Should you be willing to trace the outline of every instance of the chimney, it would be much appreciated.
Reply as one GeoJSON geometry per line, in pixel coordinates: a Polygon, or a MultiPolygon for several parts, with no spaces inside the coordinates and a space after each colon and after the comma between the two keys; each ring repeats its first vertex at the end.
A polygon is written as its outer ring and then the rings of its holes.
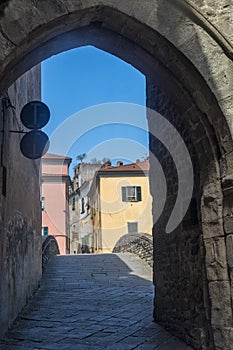
{"type": "Polygon", "coordinates": [[[111,166],[111,162],[110,161],[106,161],[104,164],[104,168],[110,168],[111,166]]]}
{"type": "Polygon", "coordinates": [[[123,162],[121,161],[117,161],[117,167],[124,165],[123,164],[123,162]]]}

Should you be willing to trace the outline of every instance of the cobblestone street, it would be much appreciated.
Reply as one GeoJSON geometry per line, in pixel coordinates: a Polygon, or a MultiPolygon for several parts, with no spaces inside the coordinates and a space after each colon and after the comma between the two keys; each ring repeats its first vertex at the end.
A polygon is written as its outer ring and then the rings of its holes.
{"type": "Polygon", "coordinates": [[[182,343],[167,332],[161,327],[153,322],[152,313],[153,294],[152,271],[147,265],[134,255],[128,254],[107,254],[103,255],[89,255],[57,256],[52,258],[46,267],[40,288],[15,322],[11,329],[0,343],[0,350],[36,350],[40,349],[55,350],[97,350],[108,349],[129,350],[133,349],[142,350],[187,350],[191,348],[182,343]]]}

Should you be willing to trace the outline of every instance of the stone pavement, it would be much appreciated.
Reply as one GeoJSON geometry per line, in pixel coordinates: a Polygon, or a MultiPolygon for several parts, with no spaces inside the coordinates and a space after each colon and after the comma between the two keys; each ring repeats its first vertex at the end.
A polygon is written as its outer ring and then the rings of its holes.
{"type": "Polygon", "coordinates": [[[58,256],[51,258],[46,267],[40,287],[31,300],[21,313],[0,344],[0,350],[37,350],[41,349],[54,350],[100,350],[105,349],[116,350],[187,350],[191,348],[181,342],[167,332],[160,326],[153,322],[152,315],[153,288],[152,283],[152,271],[146,264],[137,257],[130,253],[116,254],[58,256]]]}

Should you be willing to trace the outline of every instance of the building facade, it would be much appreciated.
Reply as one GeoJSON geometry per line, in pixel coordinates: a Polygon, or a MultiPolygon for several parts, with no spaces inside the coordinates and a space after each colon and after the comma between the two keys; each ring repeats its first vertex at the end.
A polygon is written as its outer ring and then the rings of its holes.
{"type": "Polygon", "coordinates": [[[89,193],[89,204],[91,208],[92,244],[92,250],[95,252],[104,252],[102,253],[112,252],[118,240],[124,235],[128,233],[136,233],[138,232],[152,234],[152,200],[149,188],[149,158],[144,161],[125,165],[120,161],[113,167],[109,164],[107,164],[99,170],[96,174],[89,193]]]}
{"type": "Polygon", "coordinates": [[[69,215],[68,199],[69,189],[71,182],[69,175],[69,166],[72,160],[71,158],[63,156],[46,153],[42,159],[42,193],[41,197],[42,215],[42,236],[51,235],[55,236],[59,246],[60,254],[70,254],[70,238],[69,215]]]}
{"type": "Polygon", "coordinates": [[[72,190],[69,196],[70,227],[70,252],[74,254],[79,253],[88,253],[92,252],[91,245],[91,237],[90,214],[90,208],[88,196],[89,191],[96,171],[100,168],[101,164],[99,163],[80,163],[75,166],[74,171],[74,175],[72,183],[72,190]]]}

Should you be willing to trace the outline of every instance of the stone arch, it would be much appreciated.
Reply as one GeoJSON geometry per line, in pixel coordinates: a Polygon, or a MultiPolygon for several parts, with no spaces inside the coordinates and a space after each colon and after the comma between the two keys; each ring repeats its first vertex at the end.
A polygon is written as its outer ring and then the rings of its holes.
{"type": "Polygon", "coordinates": [[[128,252],[129,252],[136,255],[146,262],[149,266],[153,267],[153,242],[152,238],[149,234],[143,233],[129,233],[125,235],[124,235],[117,241],[113,250],[113,253],[128,252]]]}
{"type": "MultiPolygon", "coordinates": [[[[178,306],[176,323],[171,316],[173,303],[169,297],[170,309],[163,301],[161,310],[156,309],[155,317],[197,348],[220,349],[223,345],[228,350],[232,333],[232,317],[230,283],[232,279],[231,252],[225,245],[225,240],[232,240],[232,230],[230,200],[232,196],[232,147],[230,107],[232,93],[229,89],[231,76],[231,62],[222,49],[208,33],[177,9],[171,8],[168,2],[159,0],[153,1],[145,0],[142,4],[137,1],[112,0],[74,1],[20,1],[15,11],[15,0],[9,0],[2,3],[0,23],[0,91],[2,92],[23,73],[47,57],[74,47],[91,44],[118,56],[131,64],[144,73],[147,79],[147,104],[170,120],[185,139],[195,163],[195,185],[196,195],[187,215],[192,216],[192,209],[197,212],[195,224],[190,222],[185,230],[183,224],[171,235],[166,236],[166,244],[184,259],[181,242],[188,242],[191,257],[199,255],[193,263],[198,272],[194,279],[203,278],[198,286],[199,294],[192,294],[193,298],[202,296],[199,307],[203,308],[200,319],[196,316],[199,310],[194,313],[195,305],[178,306]],[[190,321],[188,310],[196,317],[190,321]],[[224,78],[221,83],[218,78],[222,74],[224,78]],[[192,243],[193,229],[196,237],[192,243]],[[223,288],[225,292],[223,297],[220,292],[223,288]],[[179,228],[183,233],[179,239],[179,228]],[[215,61],[222,63],[217,67],[215,61]]],[[[169,190],[172,195],[162,217],[154,228],[155,260],[162,264],[159,254],[163,255],[163,239],[164,225],[170,212],[171,203],[177,193],[171,185],[169,190]]],[[[159,271],[155,269],[156,293],[155,303],[166,299],[166,288],[156,275],[159,271]]],[[[151,149],[162,161],[166,151],[151,137],[151,149]]],[[[223,25],[225,12],[219,7],[219,27],[224,29],[229,36],[228,30],[223,25]]],[[[201,11],[205,11],[205,7],[211,8],[209,1],[196,1],[201,11]]],[[[171,183],[173,177],[169,172],[172,167],[172,161],[163,164],[171,183]]],[[[156,194],[151,174],[152,194],[156,194]]],[[[154,122],[149,116],[149,129],[154,122]]],[[[178,301],[182,296],[176,295],[173,300],[178,301]]],[[[186,280],[188,271],[183,270],[186,280]]],[[[169,261],[175,265],[176,259],[169,261]]],[[[184,269],[184,265],[180,264],[179,268],[184,269]]]]}
{"type": "Polygon", "coordinates": [[[58,243],[55,237],[50,235],[51,236],[44,236],[42,240],[42,268],[44,268],[49,258],[55,255],[59,255],[60,253],[58,243]]]}

